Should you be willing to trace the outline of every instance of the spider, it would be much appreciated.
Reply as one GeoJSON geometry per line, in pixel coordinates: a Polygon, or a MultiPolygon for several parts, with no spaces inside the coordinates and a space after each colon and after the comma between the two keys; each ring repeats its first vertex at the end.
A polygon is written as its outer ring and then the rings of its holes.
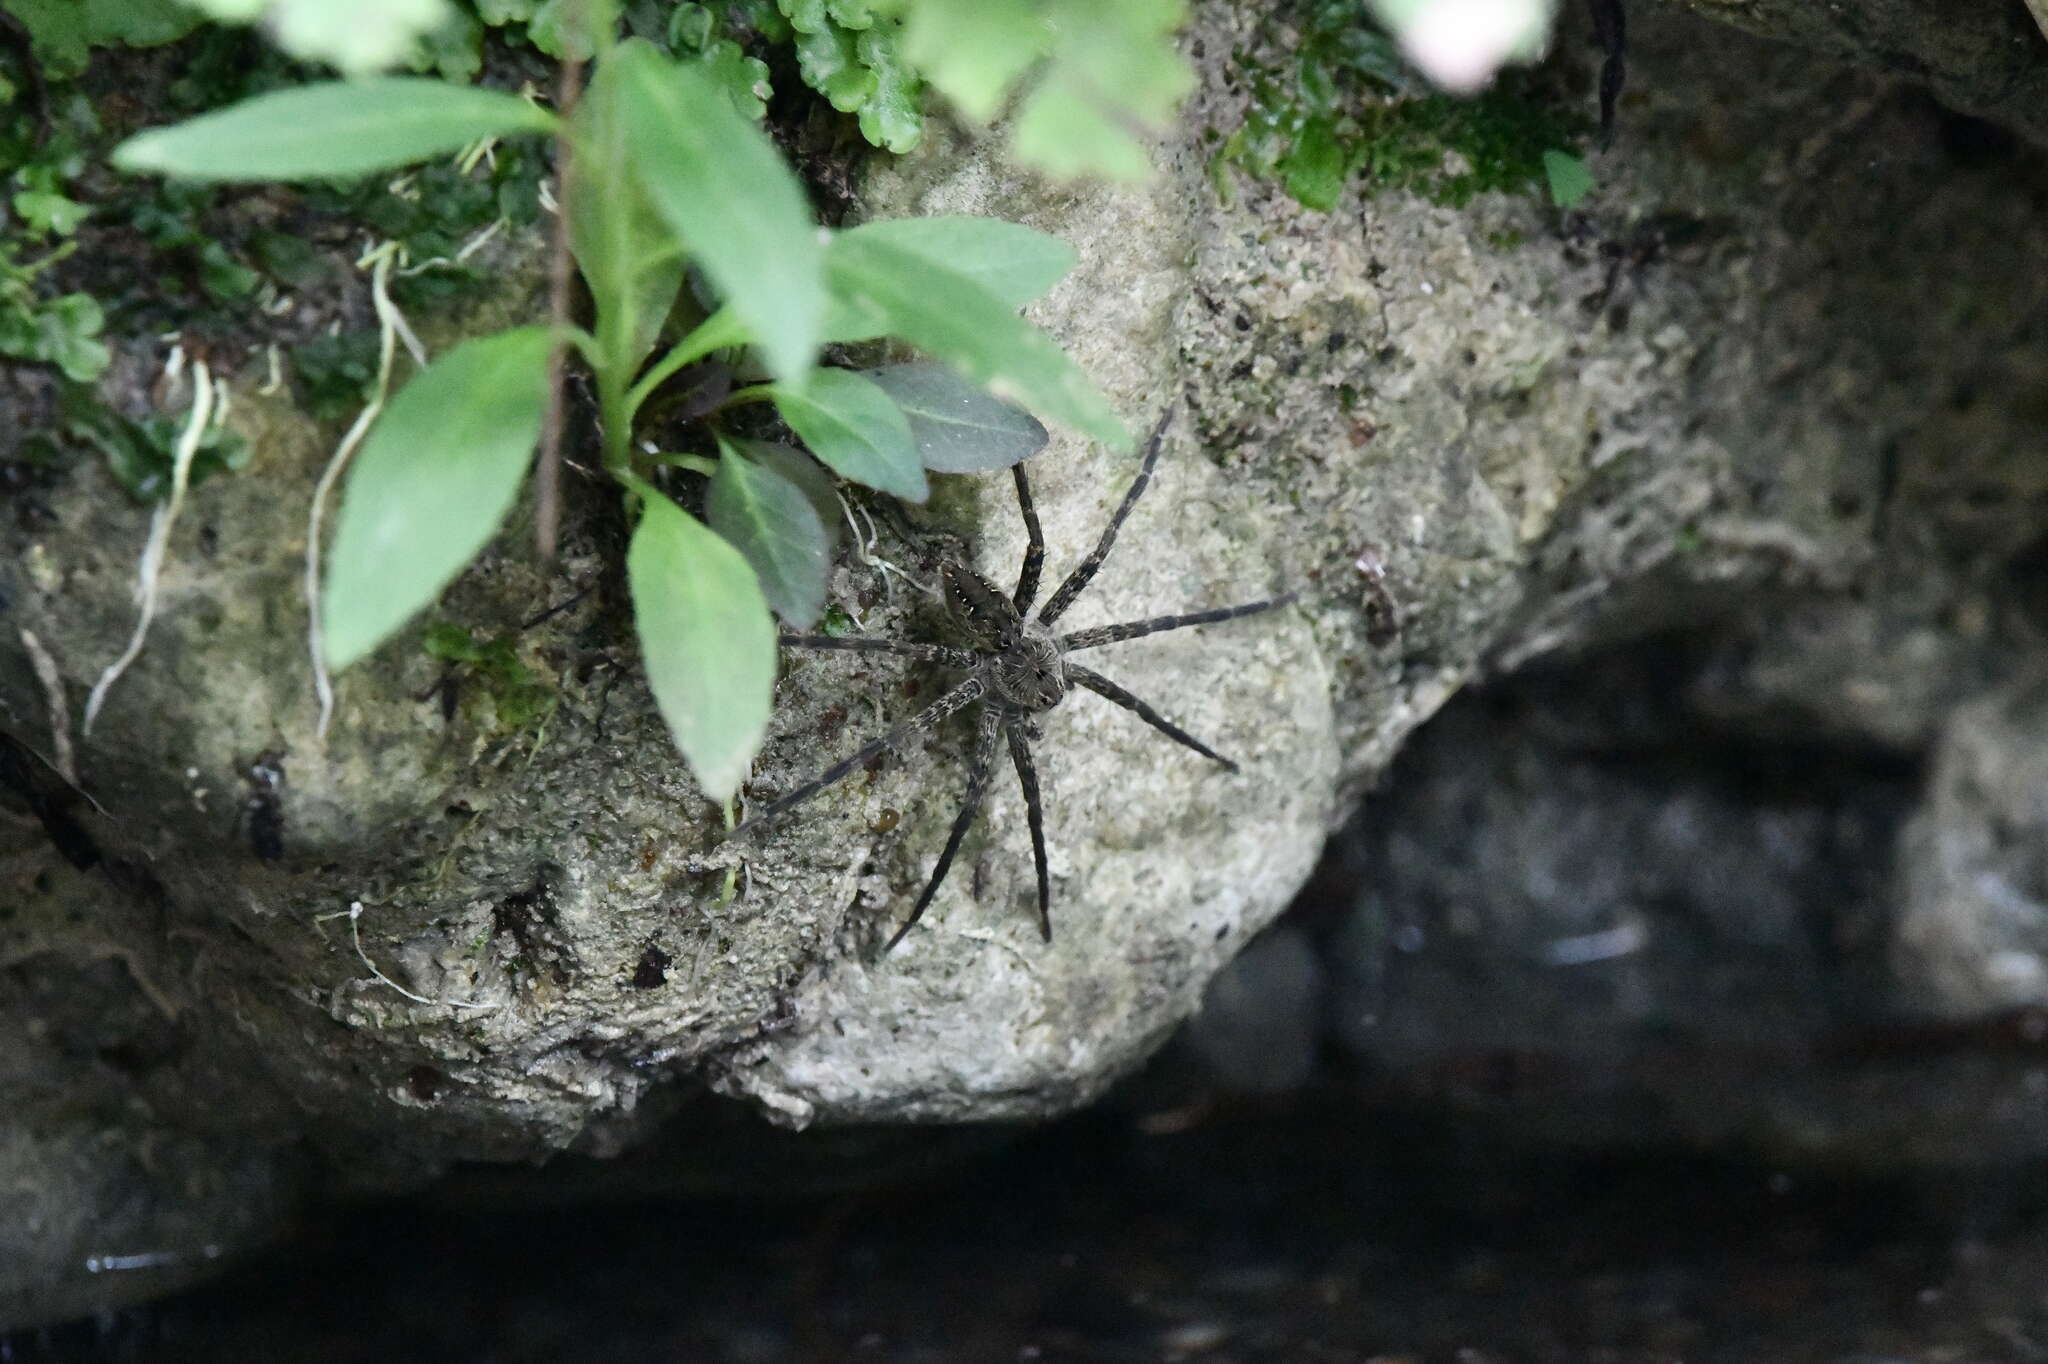
{"type": "Polygon", "coordinates": [[[966,565],[949,561],[941,569],[943,596],[950,615],[973,647],[877,638],[783,634],[780,643],[796,648],[887,653],[961,670],[968,674],[921,712],[779,798],[734,828],[731,838],[751,833],[784,815],[865,764],[977,702],[980,706],[966,792],[936,866],[909,916],[882,949],[891,952],[920,920],[946,876],[985,796],[1000,743],[1006,742],[1024,796],[1035,864],[1041,936],[1051,942],[1050,895],[1042,803],[1030,743],[1041,736],[1036,718],[1059,704],[1076,684],[1137,715],[1166,736],[1235,773],[1238,766],[1177,726],[1135,695],[1068,656],[1082,650],[1186,627],[1220,622],[1281,607],[1296,600],[1296,592],[1245,604],[1057,634],[1052,627],[1092,581],[1110,551],[1118,531],[1149,483],[1172,412],[1167,412],[1147,440],[1139,471],[1095,546],[1031,619],[1046,550],[1023,465],[1011,466],[1016,493],[1028,540],[1015,591],[1007,597],[966,565]]]}

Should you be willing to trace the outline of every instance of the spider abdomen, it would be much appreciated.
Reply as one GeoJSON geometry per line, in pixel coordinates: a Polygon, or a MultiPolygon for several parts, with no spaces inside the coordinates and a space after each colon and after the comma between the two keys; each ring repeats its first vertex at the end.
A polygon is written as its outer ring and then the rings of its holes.
{"type": "Polygon", "coordinates": [[[993,655],[988,666],[996,695],[1011,707],[1031,714],[1048,710],[1062,700],[1069,687],[1062,650],[1049,628],[1034,622],[1024,623],[1000,651],[993,655]]]}

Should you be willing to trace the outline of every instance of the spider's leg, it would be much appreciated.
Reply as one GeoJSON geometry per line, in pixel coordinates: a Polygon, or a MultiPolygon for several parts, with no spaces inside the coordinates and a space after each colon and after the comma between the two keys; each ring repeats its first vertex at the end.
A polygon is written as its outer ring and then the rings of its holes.
{"type": "Polygon", "coordinates": [[[1164,616],[1142,621],[1102,626],[1071,633],[1060,638],[1060,646],[1065,651],[1081,650],[1177,629],[1219,622],[1259,613],[1291,604],[1298,598],[1298,593],[1289,592],[1275,598],[1234,606],[1187,614],[1164,616]]]}
{"type": "Polygon", "coordinates": [[[961,708],[981,696],[985,685],[980,677],[969,677],[914,717],[896,726],[879,738],[752,815],[733,829],[726,837],[733,839],[756,830],[840,780],[871,759],[894,748],[912,735],[932,729],[961,708]]]}
{"type": "Polygon", "coordinates": [[[1170,407],[1153,430],[1146,444],[1139,472],[1093,550],[1060,585],[1037,618],[1048,626],[1059,617],[1088,585],[1110,551],[1118,531],[1147,485],[1159,455],[1164,433],[1177,409],[1170,407]]]}
{"type": "Polygon", "coordinates": [[[927,885],[908,918],[891,937],[883,949],[884,954],[894,949],[917,923],[940,887],[980,806],[992,771],[1001,723],[1000,709],[992,704],[985,706],[980,716],[966,793],[943,850],[927,885]]]}
{"type": "Polygon", "coordinates": [[[1068,678],[1117,705],[1131,711],[1165,735],[1206,757],[1217,762],[1233,773],[1239,770],[1235,762],[1219,754],[1165,718],[1142,700],[1102,675],[1070,662],[1066,666],[1068,678]]]}
{"type": "Polygon", "coordinates": [[[972,667],[976,661],[973,651],[936,644],[860,636],[843,637],[793,634],[781,634],[778,642],[784,646],[808,649],[887,653],[959,668],[972,667]]]}
{"type": "Polygon", "coordinates": [[[1022,462],[1011,467],[1020,510],[1027,532],[1027,547],[1012,602],[1020,616],[1027,615],[1037,595],[1045,553],[1042,531],[1022,462]]]}
{"type": "Polygon", "coordinates": [[[1017,725],[1005,725],[1005,735],[1025,800],[1037,880],[1039,914],[1042,939],[1049,943],[1052,937],[1049,915],[1049,876],[1040,791],[1027,739],[1017,725]]]}

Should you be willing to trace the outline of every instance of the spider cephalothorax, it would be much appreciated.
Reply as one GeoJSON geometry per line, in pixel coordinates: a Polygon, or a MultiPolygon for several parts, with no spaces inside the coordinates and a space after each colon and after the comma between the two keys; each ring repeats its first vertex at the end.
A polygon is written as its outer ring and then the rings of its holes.
{"type": "Polygon", "coordinates": [[[1011,468],[1028,541],[1016,588],[1009,598],[963,564],[947,563],[941,571],[944,601],[972,647],[876,638],[784,635],[781,642],[792,647],[889,653],[960,669],[967,675],[920,713],[765,807],[734,830],[735,837],[766,825],[871,760],[974,703],[981,703],[965,797],[932,875],[913,910],[883,949],[891,950],[919,920],[947,874],[984,797],[1001,743],[1006,743],[1024,796],[1036,870],[1041,934],[1051,941],[1049,880],[1041,799],[1028,743],[1039,736],[1035,717],[1057,705],[1077,685],[1129,710],[1172,739],[1235,772],[1236,765],[1179,728],[1130,692],[1068,657],[1078,651],[1174,629],[1217,622],[1272,609],[1295,600],[1293,593],[1251,603],[1059,634],[1051,627],[1095,577],[1118,531],[1149,482],[1171,413],[1151,432],[1138,473],[1093,550],[1032,618],[1044,556],[1043,538],[1022,465],[1011,468]]]}

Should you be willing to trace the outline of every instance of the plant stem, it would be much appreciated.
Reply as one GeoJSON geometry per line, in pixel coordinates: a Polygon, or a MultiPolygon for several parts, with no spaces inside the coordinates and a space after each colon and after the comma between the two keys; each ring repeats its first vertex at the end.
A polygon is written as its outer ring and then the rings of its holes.
{"type": "MultiPolygon", "coordinates": [[[[567,328],[571,285],[571,254],[569,244],[569,215],[573,184],[573,155],[569,116],[581,93],[583,62],[570,58],[561,68],[556,97],[557,114],[560,118],[556,139],[556,216],[550,260],[550,319],[559,334],[567,328]]],[[[563,377],[566,344],[559,339],[550,351],[547,380],[548,402],[542,430],[536,477],[536,549],[543,564],[553,560],[557,544],[560,512],[561,449],[565,399],[563,377]]],[[[572,22],[581,21],[579,0],[570,0],[572,22]]]]}
{"type": "Polygon", "coordinates": [[[721,307],[696,327],[654,365],[625,396],[628,416],[635,412],[659,386],[680,369],[713,351],[745,343],[748,338],[745,328],[728,307],[721,307]]]}

